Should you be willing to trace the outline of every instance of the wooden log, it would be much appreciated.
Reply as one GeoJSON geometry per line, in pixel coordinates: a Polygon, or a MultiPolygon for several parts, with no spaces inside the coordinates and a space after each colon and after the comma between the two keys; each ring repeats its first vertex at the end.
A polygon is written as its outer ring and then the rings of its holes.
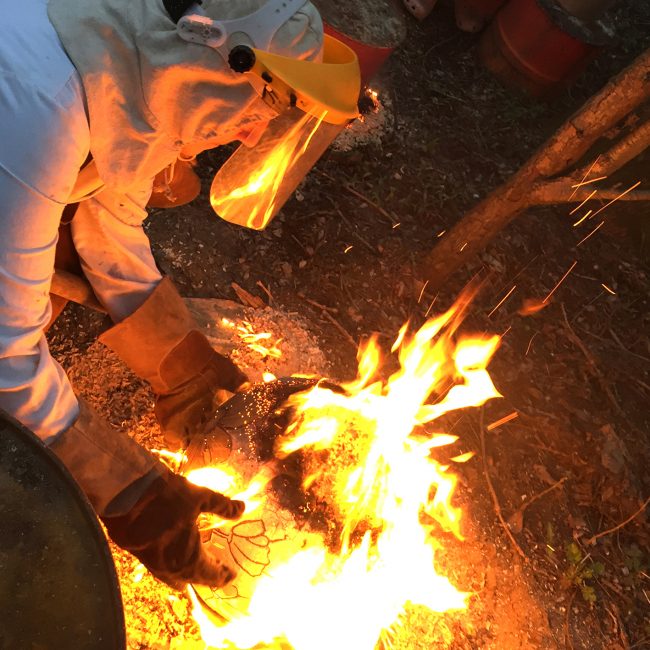
{"type": "Polygon", "coordinates": [[[535,205],[546,205],[562,203],[578,203],[589,200],[604,201],[616,200],[635,201],[650,201],[650,191],[632,191],[626,192],[626,189],[599,188],[596,194],[592,194],[596,186],[587,186],[574,192],[571,188],[572,178],[563,178],[536,186],[531,194],[535,205]]]}
{"type": "Polygon", "coordinates": [[[604,175],[609,175],[621,168],[628,162],[637,156],[650,146],[650,118],[645,123],[637,127],[618,142],[606,153],[600,156],[594,165],[590,172],[592,177],[596,177],[604,175]]]}
{"type": "Polygon", "coordinates": [[[98,311],[106,313],[106,309],[101,304],[96,297],[90,285],[86,279],[67,271],[57,269],[53,276],[50,292],[56,296],[72,301],[98,311]]]}
{"type": "Polygon", "coordinates": [[[650,48],[640,55],[634,62],[606,84],[604,88],[585,103],[583,107],[567,120],[537,153],[529,163],[535,166],[541,176],[552,177],[576,163],[589,149],[597,138],[641,104],[650,99],[650,48]]]}
{"type": "MultiPolygon", "coordinates": [[[[438,242],[421,267],[420,275],[423,280],[428,280],[430,290],[439,287],[455,271],[488,245],[493,238],[520,213],[540,200],[538,183],[543,179],[556,176],[577,162],[590,148],[597,138],[650,97],[650,49],[640,55],[633,63],[610,82],[560,127],[556,133],[505,183],[490,194],[475,207],[438,242]]],[[[637,141],[630,137],[629,146],[637,141]]],[[[618,153],[620,159],[626,157],[618,153]]]]}

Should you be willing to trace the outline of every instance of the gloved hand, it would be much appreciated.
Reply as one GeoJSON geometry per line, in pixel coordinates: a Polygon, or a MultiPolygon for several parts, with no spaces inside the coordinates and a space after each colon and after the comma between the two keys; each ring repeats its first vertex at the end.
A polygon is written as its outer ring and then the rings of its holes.
{"type": "Polygon", "coordinates": [[[162,391],[158,391],[154,411],[167,444],[172,448],[185,448],[193,437],[214,415],[216,409],[234,393],[247,385],[247,378],[232,361],[212,349],[207,340],[200,332],[193,330],[165,360],[163,370],[174,364],[180,377],[184,375],[188,378],[179,385],[171,383],[162,391]]]}
{"type": "Polygon", "coordinates": [[[201,512],[213,513],[225,519],[237,520],[244,511],[244,503],[190,483],[184,478],[171,472],[151,454],[122,431],[114,429],[79,397],[79,416],[71,426],[56,437],[49,446],[64,464],[83,490],[114,542],[140,559],[156,577],[177,588],[189,581],[212,586],[222,586],[234,578],[234,569],[202,546],[196,520],[201,512]]]}
{"type": "Polygon", "coordinates": [[[139,309],[100,336],[100,340],[111,349],[140,377],[148,381],[156,395],[155,412],[168,447],[175,449],[185,447],[194,434],[212,416],[219,405],[247,382],[247,377],[231,360],[215,351],[200,330],[182,298],[169,278],[164,278],[139,309]]]}
{"type": "Polygon", "coordinates": [[[186,448],[189,468],[204,466],[231,459],[232,455],[240,455],[244,460],[264,463],[274,458],[275,441],[284,431],[290,420],[290,413],[286,403],[293,394],[311,389],[320,380],[313,378],[287,377],[264,383],[255,384],[238,393],[218,408],[211,419],[193,435],[186,448]]]}
{"type": "Polygon", "coordinates": [[[159,579],[175,588],[182,588],[187,582],[215,587],[222,587],[234,579],[237,569],[224,561],[212,547],[202,545],[196,519],[202,513],[212,513],[224,519],[236,520],[243,514],[245,506],[242,501],[232,500],[223,495],[192,484],[180,475],[168,472],[166,476],[156,479],[128,512],[118,516],[101,516],[110,537],[115,543],[135,556],[159,579]]]}

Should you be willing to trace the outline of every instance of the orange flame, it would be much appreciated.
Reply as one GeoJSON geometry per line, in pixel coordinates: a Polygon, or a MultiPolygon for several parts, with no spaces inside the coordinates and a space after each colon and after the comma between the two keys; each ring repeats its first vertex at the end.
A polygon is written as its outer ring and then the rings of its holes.
{"type": "Polygon", "coordinates": [[[282,354],[278,346],[282,341],[281,337],[274,342],[270,342],[273,337],[271,333],[267,332],[258,333],[254,331],[253,325],[247,321],[243,321],[235,327],[241,340],[246,343],[248,348],[259,354],[265,358],[281,358],[282,354]],[[264,342],[269,342],[269,345],[265,345],[264,342]]]}
{"type": "MultiPolygon", "coordinates": [[[[290,398],[297,414],[276,447],[279,458],[300,449],[306,466],[304,489],[313,491],[330,505],[332,520],[340,523],[340,538],[334,549],[318,531],[282,527],[283,538],[270,549],[270,566],[255,580],[250,598],[233,608],[228,623],[216,624],[192,591],[193,611],[206,644],[218,648],[290,647],[299,650],[328,650],[339,647],[372,650],[381,638],[389,643],[407,603],[426,606],[434,612],[465,608],[469,594],[459,591],[434,569],[434,535],[437,525],[461,538],[461,510],[452,503],[457,478],[431,456],[436,448],[456,442],[456,435],[430,434],[420,427],[449,411],[479,405],[499,395],[485,369],[500,342],[497,336],[465,338],[456,334],[468,301],[462,301],[438,318],[430,319],[412,336],[403,327],[394,346],[401,366],[387,381],[381,378],[381,352],[374,338],[360,351],[358,377],[335,392],[322,384],[290,398]],[[321,624],[325,614],[329,624],[321,624]]],[[[264,510],[265,477],[257,477],[245,496],[235,479],[230,494],[238,492],[259,512],[264,510]]],[[[229,491],[222,476],[215,484],[229,491]]],[[[461,454],[456,461],[468,461],[471,454],[461,454]]]]}

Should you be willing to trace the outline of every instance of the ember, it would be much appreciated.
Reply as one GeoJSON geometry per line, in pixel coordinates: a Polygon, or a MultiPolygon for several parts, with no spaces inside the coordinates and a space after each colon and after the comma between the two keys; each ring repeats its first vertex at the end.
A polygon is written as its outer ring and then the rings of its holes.
{"type": "MultiPolygon", "coordinates": [[[[265,468],[250,481],[245,467],[208,467],[190,473],[189,479],[248,501],[245,519],[230,528],[220,521],[203,521],[203,527],[212,530],[211,542],[228,545],[241,570],[234,584],[215,594],[206,589],[190,590],[194,614],[206,643],[213,647],[290,647],[300,650],[340,647],[372,650],[380,639],[389,643],[408,604],[421,605],[437,612],[465,608],[469,594],[458,591],[447,578],[437,573],[434,564],[434,531],[444,529],[461,538],[461,511],[451,503],[457,478],[433,458],[433,449],[456,441],[456,436],[429,432],[422,427],[451,410],[480,405],[498,394],[485,368],[498,345],[498,336],[466,338],[456,335],[468,302],[465,298],[445,314],[428,322],[412,335],[403,327],[395,344],[401,368],[386,380],[381,378],[381,353],[374,338],[360,351],[358,378],[338,389],[321,384],[291,397],[294,418],[276,443],[276,454],[280,459],[300,455],[306,507],[296,509],[278,500],[269,488],[272,477],[265,468]],[[321,625],[324,611],[330,624],[321,625]]],[[[460,454],[458,462],[468,461],[469,454],[460,454]]]]}

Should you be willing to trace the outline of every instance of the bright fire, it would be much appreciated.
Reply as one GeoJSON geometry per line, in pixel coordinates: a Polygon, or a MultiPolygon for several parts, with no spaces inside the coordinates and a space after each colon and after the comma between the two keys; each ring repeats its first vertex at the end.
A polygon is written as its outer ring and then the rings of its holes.
{"type": "MultiPolygon", "coordinates": [[[[273,336],[270,332],[255,332],[253,325],[249,322],[243,319],[238,325],[229,319],[224,317],[221,322],[224,327],[235,329],[241,340],[252,350],[264,358],[273,358],[278,359],[282,357],[282,353],[279,346],[283,339],[281,337],[272,342],[273,336]]],[[[263,381],[270,381],[271,379],[265,379],[263,381]]]]}
{"type": "MultiPolygon", "coordinates": [[[[275,446],[279,459],[296,452],[302,454],[302,484],[325,523],[324,527],[298,522],[296,516],[271,503],[267,488],[271,473],[267,466],[246,486],[234,468],[202,468],[188,478],[248,501],[244,520],[229,528],[222,522],[202,521],[203,525],[214,528],[212,540],[244,541],[239,557],[246,570],[240,572],[233,586],[211,597],[210,591],[198,588],[198,595],[228,620],[219,622],[191,589],[195,617],[206,645],[217,648],[292,648],[296,650],[373,649],[381,638],[388,647],[407,604],[424,606],[436,612],[465,608],[469,597],[436,572],[434,558],[435,532],[441,528],[461,538],[461,511],[452,502],[457,477],[433,458],[436,448],[455,442],[456,436],[430,432],[422,426],[452,410],[479,405],[499,395],[485,369],[500,342],[498,336],[465,338],[457,332],[469,300],[464,300],[439,317],[428,321],[413,335],[405,325],[392,348],[399,358],[399,369],[386,380],[381,378],[382,360],[375,338],[360,350],[358,377],[338,391],[320,385],[290,398],[296,415],[275,446]]],[[[470,453],[456,457],[459,463],[469,459],[470,453]]]]}
{"type": "Polygon", "coordinates": [[[322,122],[323,117],[317,119],[305,113],[291,128],[287,134],[271,149],[260,169],[253,171],[245,182],[225,196],[219,196],[219,187],[212,186],[210,197],[211,204],[216,213],[226,220],[259,230],[263,229],[274,215],[277,195],[286,174],[305,152],[313,136],[322,122]],[[250,210],[244,224],[239,217],[242,208],[241,203],[253,197],[254,201],[245,203],[246,209],[250,210]],[[305,140],[301,145],[307,131],[307,126],[310,121],[314,123],[305,140]]]}

